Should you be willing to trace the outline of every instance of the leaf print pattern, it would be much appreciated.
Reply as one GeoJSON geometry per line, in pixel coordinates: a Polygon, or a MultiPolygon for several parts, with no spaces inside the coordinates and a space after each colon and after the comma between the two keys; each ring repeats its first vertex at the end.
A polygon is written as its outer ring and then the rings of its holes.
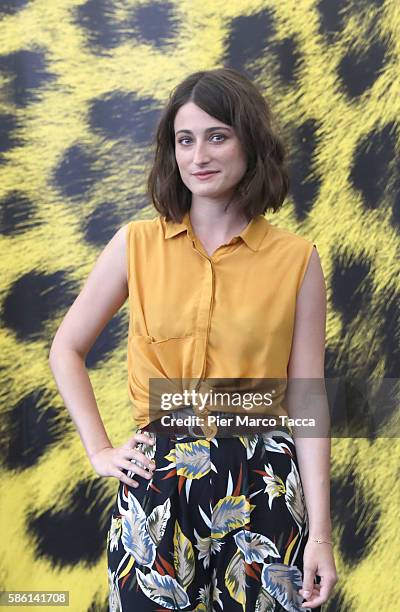
{"type": "MultiPolygon", "coordinates": [[[[290,612],[297,612],[300,606],[303,600],[294,587],[301,588],[302,584],[301,575],[297,567],[289,566],[277,563],[265,564],[262,573],[262,583],[267,592],[280,602],[284,608],[290,612]]],[[[300,608],[309,612],[312,610],[309,608],[300,608]]]]}
{"type": "Polygon", "coordinates": [[[234,497],[234,496],[226,497],[218,501],[213,511],[212,532],[212,537],[218,539],[223,537],[227,534],[235,529],[249,523],[250,513],[255,506],[250,505],[249,503],[244,495],[234,497]]]}
{"type": "Polygon", "coordinates": [[[259,534],[250,532],[245,530],[243,530],[234,535],[235,541],[238,547],[244,555],[246,563],[250,564],[255,561],[262,564],[266,556],[281,557],[274,543],[268,538],[259,534]]]}
{"type": "Polygon", "coordinates": [[[261,589],[256,602],[255,608],[255,612],[275,612],[276,608],[276,601],[268,592],[263,589],[261,589]]]}
{"type": "Polygon", "coordinates": [[[275,475],[271,464],[268,464],[265,468],[265,476],[263,476],[263,479],[266,484],[265,490],[269,496],[268,503],[270,509],[271,509],[274,498],[280,496],[285,493],[285,487],[284,483],[282,479],[279,475],[275,475]]]}
{"type": "Polygon", "coordinates": [[[224,578],[226,587],[232,600],[236,601],[238,603],[244,608],[246,602],[245,595],[245,582],[246,578],[245,567],[243,562],[243,558],[239,550],[236,551],[230,560],[227,567],[224,578]]]}
{"type": "Polygon", "coordinates": [[[122,612],[122,606],[118,587],[115,581],[115,572],[108,571],[109,596],[109,612],[122,612]]]}
{"type": "Polygon", "coordinates": [[[198,441],[187,443],[177,443],[174,451],[166,457],[176,461],[176,469],[178,474],[190,479],[201,479],[210,471],[210,460],[209,443],[205,440],[198,440],[198,441]]]}
{"type": "Polygon", "coordinates": [[[117,518],[115,520],[112,516],[111,525],[108,533],[107,544],[110,548],[110,551],[112,551],[118,547],[118,541],[120,537],[121,525],[121,519],[117,518]]]}
{"type": "Polygon", "coordinates": [[[180,583],[185,589],[190,585],[194,578],[195,561],[194,556],[193,546],[189,539],[182,533],[179,523],[177,521],[175,524],[174,545],[174,557],[176,572],[180,583]]]}
{"type": "Polygon", "coordinates": [[[137,567],[136,571],[139,585],[146,596],[153,601],[170,609],[175,608],[182,609],[188,605],[189,601],[188,597],[185,591],[176,580],[166,575],[163,576],[152,570],[146,574],[142,573],[137,567]]]}
{"type": "Polygon", "coordinates": [[[293,439],[289,429],[281,428],[267,434],[207,439],[193,437],[155,436],[155,445],[139,443],[140,450],[155,461],[156,467],[150,480],[131,472],[131,476],[140,483],[138,488],[132,488],[120,482],[111,515],[107,539],[109,606],[110,612],[128,612],[133,609],[148,612],[174,610],[214,612],[310,612],[309,608],[300,607],[303,599],[298,592],[302,585],[303,556],[308,530],[308,518],[293,439]]]}

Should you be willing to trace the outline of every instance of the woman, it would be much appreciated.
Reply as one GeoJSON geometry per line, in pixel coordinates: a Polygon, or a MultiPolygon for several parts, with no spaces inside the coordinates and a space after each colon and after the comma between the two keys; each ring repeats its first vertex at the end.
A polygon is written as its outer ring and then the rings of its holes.
{"type": "MultiPolygon", "coordinates": [[[[158,125],[155,158],[147,186],[159,215],[151,220],[135,220],[120,228],[101,254],[84,287],[60,326],[52,345],[50,363],[60,391],[78,429],[94,470],[100,475],[120,480],[107,539],[110,610],[270,610],[320,610],[338,579],[332,551],[329,492],[330,437],[293,436],[289,421],[277,421],[278,415],[304,417],[304,399],[310,390],[284,395],[287,380],[323,381],[325,340],[325,284],[317,251],[308,240],[270,224],[263,213],[280,209],[288,190],[284,147],[275,130],[268,104],[252,81],[233,69],[220,69],[190,74],[172,93],[158,125]],[[130,312],[128,347],[128,385],[137,431],[124,445],[113,448],[101,420],[83,360],[100,332],[129,296],[130,312]],[[263,405],[255,414],[270,415],[272,426],[259,430],[216,425],[216,416],[237,416],[237,412],[212,410],[210,398],[202,406],[196,401],[210,380],[251,381],[268,386],[268,381],[284,381],[267,410],[263,405]],[[166,407],[159,403],[161,387],[170,400],[176,391],[189,391],[182,408],[169,404],[169,415],[191,416],[189,428],[165,426],[166,407]]],[[[323,392],[313,412],[323,418],[328,414],[323,392]]]]}

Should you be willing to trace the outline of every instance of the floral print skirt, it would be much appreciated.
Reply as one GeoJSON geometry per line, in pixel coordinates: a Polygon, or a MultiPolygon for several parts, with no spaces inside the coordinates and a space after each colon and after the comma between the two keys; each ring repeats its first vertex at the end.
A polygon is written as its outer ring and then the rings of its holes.
{"type": "MultiPolygon", "coordinates": [[[[152,479],[148,480],[130,471],[125,472],[140,483],[136,489],[120,482],[111,516],[107,539],[107,547],[110,612],[159,612],[172,610],[212,612],[282,612],[311,612],[311,608],[302,608],[303,597],[297,591],[302,587],[303,555],[308,533],[308,519],[293,438],[288,428],[280,428],[254,435],[206,438],[152,434],[156,444],[138,443],[137,448],[156,463],[152,479]]],[[[147,433],[144,429],[137,429],[137,433],[147,433]]],[[[321,612],[321,607],[312,610],[321,612]]]]}

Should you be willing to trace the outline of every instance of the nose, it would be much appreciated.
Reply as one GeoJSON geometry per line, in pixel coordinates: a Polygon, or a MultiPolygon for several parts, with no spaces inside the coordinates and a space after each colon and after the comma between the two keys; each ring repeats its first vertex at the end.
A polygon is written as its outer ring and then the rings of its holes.
{"type": "Polygon", "coordinates": [[[207,147],[207,143],[205,143],[198,141],[195,146],[193,154],[193,163],[199,165],[201,165],[207,163],[210,159],[209,151],[208,151],[207,147]]]}

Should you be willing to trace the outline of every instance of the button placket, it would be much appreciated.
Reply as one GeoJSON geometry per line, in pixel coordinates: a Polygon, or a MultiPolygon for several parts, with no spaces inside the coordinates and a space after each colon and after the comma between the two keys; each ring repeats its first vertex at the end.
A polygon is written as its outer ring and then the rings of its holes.
{"type": "MultiPolygon", "coordinates": [[[[193,376],[200,379],[196,385],[195,390],[198,392],[202,384],[202,380],[206,367],[206,363],[208,340],[209,336],[214,298],[214,277],[213,258],[208,255],[189,227],[188,234],[192,242],[192,246],[199,256],[203,258],[205,270],[204,269],[203,285],[197,320],[198,340],[193,361],[193,376]]],[[[206,407],[200,411],[200,406],[196,405],[192,407],[195,414],[203,419],[203,425],[199,426],[209,441],[217,433],[218,429],[215,424],[208,424],[208,416],[211,411],[206,407]]]]}
{"type": "Polygon", "coordinates": [[[208,340],[208,336],[213,300],[213,272],[212,265],[209,259],[196,250],[199,256],[203,258],[204,264],[204,269],[201,280],[202,285],[198,308],[197,318],[195,325],[197,339],[196,341],[193,359],[192,374],[193,378],[201,378],[203,374],[208,340]]]}

